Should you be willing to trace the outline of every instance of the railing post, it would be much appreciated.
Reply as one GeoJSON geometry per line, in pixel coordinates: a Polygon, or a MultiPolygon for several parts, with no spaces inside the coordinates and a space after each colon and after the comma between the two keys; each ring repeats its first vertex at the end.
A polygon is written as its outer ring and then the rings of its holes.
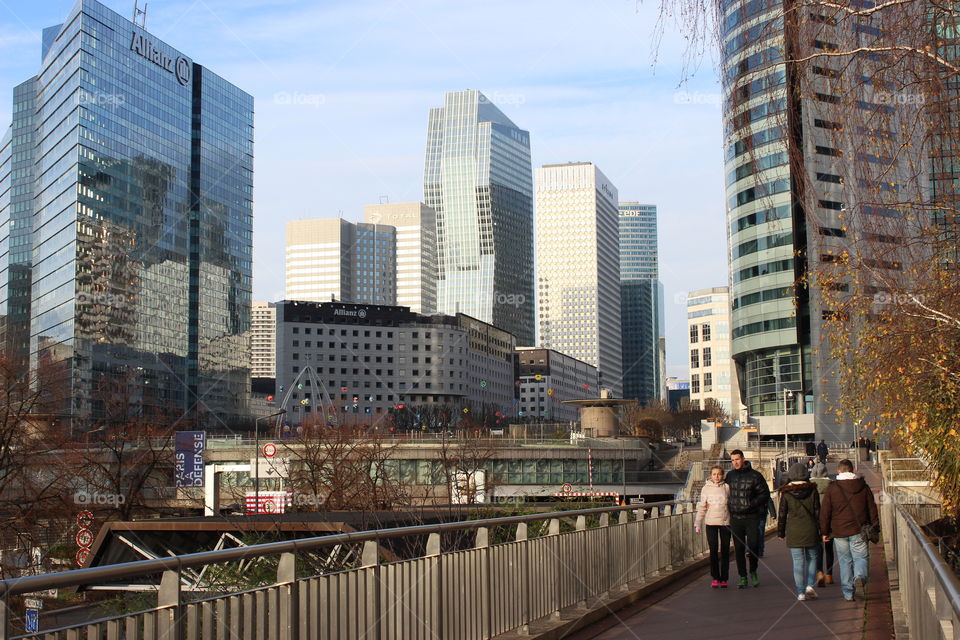
{"type": "MultiPolygon", "coordinates": [[[[522,573],[520,582],[522,591],[523,621],[524,621],[519,630],[520,635],[529,635],[529,624],[531,620],[531,606],[530,569],[529,556],[530,550],[528,544],[521,544],[517,546],[521,556],[520,569],[522,573]]],[[[528,527],[526,523],[518,523],[516,531],[516,541],[519,543],[525,543],[528,539],[528,527]]]]}
{"type": "MultiPolygon", "coordinates": [[[[587,564],[586,534],[577,537],[577,546],[580,552],[580,559],[579,566],[582,574],[578,577],[579,588],[581,597],[578,601],[578,607],[586,608],[588,588],[585,579],[587,564]]],[[[581,515],[576,518],[576,530],[579,532],[585,532],[586,528],[586,517],[581,515]]]]}
{"type": "Polygon", "coordinates": [[[600,515],[599,526],[602,530],[604,541],[604,549],[599,551],[605,556],[605,562],[602,563],[604,574],[601,578],[603,587],[603,591],[599,596],[602,600],[609,596],[610,587],[612,572],[611,568],[612,556],[610,552],[611,546],[610,536],[611,532],[609,525],[609,513],[603,513],[600,515]]]}
{"type": "Polygon", "coordinates": [[[367,569],[371,575],[367,576],[366,585],[366,604],[365,621],[367,633],[364,637],[368,637],[377,640],[381,635],[379,622],[381,609],[380,602],[380,579],[379,546],[376,540],[365,541],[362,549],[361,558],[362,568],[367,569]],[[370,634],[372,626],[372,636],[370,634]]]}
{"type": "MultiPolygon", "coordinates": [[[[294,553],[282,553],[279,559],[277,574],[278,593],[280,609],[279,613],[280,627],[280,640],[296,640],[299,636],[299,586],[296,581],[296,557],[294,553]]],[[[253,630],[246,630],[247,634],[253,630]]]]}
{"type": "Polygon", "coordinates": [[[6,640],[10,635],[9,623],[11,617],[11,613],[9,605],[9,596],[5,593],[0,599],[0,640],[6,640]]]}
{"type": "Polygon", "coordinates": [[[647,526],[645,519],[646,512],[643,509],[635,511],[636,541],[635,553],[639,563],[637,572],[641,583],[646,582],[646,570],[647,562],[646,558],[647,550],[644,544],[644,530],[647,526]]]}
{"type": "Polygon", "coordinates": [[[552,618],[559,618],[562,605],[562,588],[565,581],[561,573],[562,568],[565,564],[561,556],[560,522],[558,518],[551,518],[548,523],[548,536],[550,537],[553,550],[555,584],[554,593],[554,602],[552,606],[553,611],[552,618]]]}
{"type": "Polygon", "coordinates": [[[163,572],[157,598],[157,606],[166,608],[159,613],[158,620],[158,640],[181,640],[181,595],[179,570],[168,570],[163,572]]]}
{"type": "Polygon", "coordinates": [[[475,548],[480,550],[480,568],[482,589],[481,600],[478,604],[481,608],[480,618],[484,627],[481,631],[481,637],[486,638],[491,637],[493,628],[492,615],[492,606],[493,598],[492,589],[491,562],[489,540],[489,529],[485,527],[477,528],[475,548]]]}
{"type": "Polygon", "coordinates": [[[434,576],[434,586],[433,599],[435,604],[433,613],[434,619],[429,621],[431,629],[438,629],[437,637],[445,637],[444,614],[444,610],[442,599],[444,594],[443,587],[441,557],[441,542],[439,533],[431,533],[428,537],[425,556],[427,558],[434,558],[431,563],[434,576]]]}
{"type": "Polygon", "coordinates": [[[660,510],[659,506],[651,508],[651,522],[654,538],[652,547],[649,547],[645,550],[649,553],[652,551],[653,558],[655,558],[654,566],[652,571],[648,572],[653,577],[659,576],[662,567],[661,558],[661,533],[660,510]]]}

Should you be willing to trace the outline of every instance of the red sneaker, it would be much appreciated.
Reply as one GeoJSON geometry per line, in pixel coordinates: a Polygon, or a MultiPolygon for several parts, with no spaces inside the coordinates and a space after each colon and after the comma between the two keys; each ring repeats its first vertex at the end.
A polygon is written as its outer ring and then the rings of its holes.
{"type": "Polygon", "coordinates": [[[720,588],[728,588],[728,584],[727,581],[723,580],[725,581],[720,581],[720,585],[719,583],[720,588]]]}
{"type": "Polygon", "coordinates": [[[711,584],[711,587],[714,588],[719,588],[720,586],[720,582],[717,580],[713,580],[711,584]]]}

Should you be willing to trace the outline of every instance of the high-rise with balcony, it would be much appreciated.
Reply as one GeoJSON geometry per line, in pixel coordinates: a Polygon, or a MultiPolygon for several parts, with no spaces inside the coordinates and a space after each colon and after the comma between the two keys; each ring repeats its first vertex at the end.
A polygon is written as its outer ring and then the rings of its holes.
{"type": "Polygon", "coordinates": [[[250,347],[251,353],[251,378],[274,378],[276,361],[276,307],[274,302],[252,302],[251,317],[250,347]]]}
{"type": "Polygon", "coordinates": [[[0,307],[7,353],[38,369],[47,362],[65,377],[63,402],[49,409],[82,430],[90,419],[123,415],[175,414],[212,427],[246,419],[249,378],[248,334],[250,321],[252,233],[253,97],[95,0],[78,0],[62,24],[43,30],[40,73],[14,89],[13,124],[0,146],[0,307]]]}
{"type": "Polygon", "coordinates": [[[366,223],[393,226],[396,231],[396,305],[409,307],[415,313],[428,314],[435,313],[437,309],[436,287],[437,281],[436,215],[432,208],[418,202],[370,205],[364,207],[366,223]]]}
{"type": "MultiPolygon", "coordinates": [[[[777,425],[785,412],[791,415],[792,432],[845,443],[854,437],[854,425],[835,416],[839,406],[835,367],[824,333],[824,321],[834,314],[817,278],[824,266],[841,261],[845,251],[856,243],[879,243],[880,248],[894,247],[897,240],[881,231],[885,221],[904,215],[895,208],[868,201],[867,193],[893,192],[910,201],[902,177],[915,173],[911,166],[925,164],[912,156],[907,143],[895,159],[878,149],[893,140],[909,141],[911,127],[897,121],[899,108],[884,100],[882,82],[870,82],[876,71],[892,62],[882,54],[860,55],[836,54],[869,47],[883,31],[879,12],[853,16],[826,8],[785,15],[787,5],[777,0],[725,0],[720,3],[722,37],[727,215],[732,351],[737,367],[742,397],[750,417],[777,425]],[[813,62],[785,62],[810,58],[813,62]]],[[[878,259],[872,267],[879,272],[900,269],[899,261],[878,259]]],[[[842,293],[851,283],[833,281],[827,285],[842,293]]]]}
{"type": "Polygon", "coordinates": [[[657,206],[635,202],[620,202],[619,207],[620,276],[623,376],[623,394],[625,398],[639,399],[645,405],[656,399],[665,399],[665,346],[663,309],[663,287],[659,281],[657,227],[657,206]]]}
{"type": "Polygon", "coordinates": [[[532,345],[534,336],[533,239],[532,173],[529,133],[519,128],[479,90],[446,93],[443,107],[430,109],[424,178],[424,203],[436,211],[437,239],[437,311],[447,314],[463,313],[499,327],[513,334],[520,345],[532,345]]]}
{"type": "Polygon", "coordinates": [[[536,190],[538,346],[558,351],[597,367],[600,387],[611,390],[618,398],[622,393],[621,310],[617,189],[594,164],[586,162],[546,165],[536,170],[536,190]]]}

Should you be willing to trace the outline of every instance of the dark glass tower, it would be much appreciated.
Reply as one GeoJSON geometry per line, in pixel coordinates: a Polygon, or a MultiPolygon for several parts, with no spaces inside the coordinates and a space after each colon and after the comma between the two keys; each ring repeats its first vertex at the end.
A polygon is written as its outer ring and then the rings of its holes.
{"type": "Polygon", "coordinates": [[[42,362],[57,362],[68,375],[69,399],[57,412],[73,419],[104,416],[111,403],[122,402],[128,415],[169,414],[197,418],[203,426],[224,427],[247,415],[248,347],[244,336],[250,325],[252,225],[252,97],[94,0],[79,0],[61,25],[44,30],[42,61],[38,76],[15,89],[13,126],[0,149],[0,312],[4,319],[4,344],[10,354],[21,354],[34,369],[42,362]]]}
{"type": "Polygon", "coordinates": [[[448,314],[464,313],[513,333],[520,345],[532,345],[534,340],[533,235],[533,185],[528,132],[520,129],[478,90],[446,93],[443,107],[430,110],[424,181],[424,203],[436,210],[438,275],[438,312],[448,314]]]}
{"type": "Polygon", "coordinates": [[[623,369],[623,397],[637,399],[646,404],[655,399],[663,399],[665,392],[664,370],[665,366],[663,308],[663,288],[658,277],[657,206],[630,202],[620,202],[619,207],[621,320],[623,369]]]}

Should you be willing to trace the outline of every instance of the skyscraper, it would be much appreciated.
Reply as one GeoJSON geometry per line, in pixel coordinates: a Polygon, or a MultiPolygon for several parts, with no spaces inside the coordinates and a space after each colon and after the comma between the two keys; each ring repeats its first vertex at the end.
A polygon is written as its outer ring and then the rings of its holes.
{"type": "Polygon", "coordinates": [[[287,224],[286,237],[286,299],[323,302],[333,299],[350,303],[394,305],[396,301],[396,229],[390,225],[351,222],[337,218],[292,221],[287,224]]]}
{"type": "Polygon", "coordinates": [[[436,241],[436,214],[432,209],[419,202],[368,205],[364,209],[366,223],[393,226],[396,230],[396,305],[409,307],[414,313],[431,314],[437,311],[436,288],[437,284],[436,241]]]}
{"type": "Polygon", "coordinates": [[[438,311],[447,314],[464,313],[499,327],[515,335],[519,345],[532,345],[534,334],[532,168],[530,158],[529,133],[520,129],[478,90],[446,93],[443,107],[430,109],[424,180],[424,203],[437,212],[438,311]]]}
{"type": "MultiPolygon", "coordinates": [[[[814,12],[796,19],[783,3],[734,0],[722,4],[726,190],[733,356],[736,360],[742,395],[750,416],[777,425],[784,413],[795,415],[790,432],[848,443],[855,434],[854,424],[836,419],[839,406],[836,367],[824,330],[824,320],[834,316],[817,276],[827,265],[841,262],[848,248],[875,244],[879,252],[894,256],[898,240],[883,230],[884,222],[905,215],[894,206],[881,204],[889,200],[911,201],[909,179],[924,162],[912,155],[909,137],[916,135],[916,121],[898,119],[904,105],[894,105],[881,76],[873,75],[886,66],[896,72],[896,60],[881,53],[854,56],[844,52],[866,51],[889,27],[881,24],[883,13],[825,15],[814,12]],[[812,64],[785,62],[785,55],[792,60],[812,59],[812,64]],[[894,157],[889,151],[891,140],[899,148],[894,157]]],[[[899,261],[888,257],[869,266],[878,282],[901,267],[899,261]]],[[[834,292],[863,283],[831,282],[834,292]]]]}
{"type": "Polygon", "coordinates": [[[252,302],[250,345],[251,353],[251,378],[275,378],[276,352],[276,307],[274,302],[252,302]]]}
{"type": "Polygon", "coordinates": [[[706,408],[708,399],[714,399],[723,409],[731,421],[742,419],[739,389],[733,361],[730,356],[730,310],[728,287],[716,287],[689,292],[687,303],[689,364],[690,378],[690,400],[695,408],[706,408]]]}
{"type": "Polygon", "coordinates": [[[646,405],[654,399],[665,399],[665,345],[663,311],[663,288],[658,279],[657,206],[630,202],[620,202],[619,210],[621,321],[624,380],[624,398],[636,398],[646,405]]]}
{"type": "Polygon", "coordinates": [[[14,90],[13,124],[0,150],[0,314],[5,318],[5,349],[31,362],[58,362],[68,379],[69,400],[55,410],[64,417],[95,418],[109,413],[104,403],[122,401],[125,411],[141,414],[174,409],[211,426],[246,418],[249,377],[248,344],[251,280],[253,98],[95,0],[78,0],[63,24],[44,30],[40,73],[14,90]]]}
{"type": "Polygon", "coordinates": [[[622,391],[621,310],[617,189],[594,164],[587,162],[547,165],[536,170],[537,284],[538,292],[538,346],[559,351],[597,367],[600,386],[620,396],[622,391]]]}

